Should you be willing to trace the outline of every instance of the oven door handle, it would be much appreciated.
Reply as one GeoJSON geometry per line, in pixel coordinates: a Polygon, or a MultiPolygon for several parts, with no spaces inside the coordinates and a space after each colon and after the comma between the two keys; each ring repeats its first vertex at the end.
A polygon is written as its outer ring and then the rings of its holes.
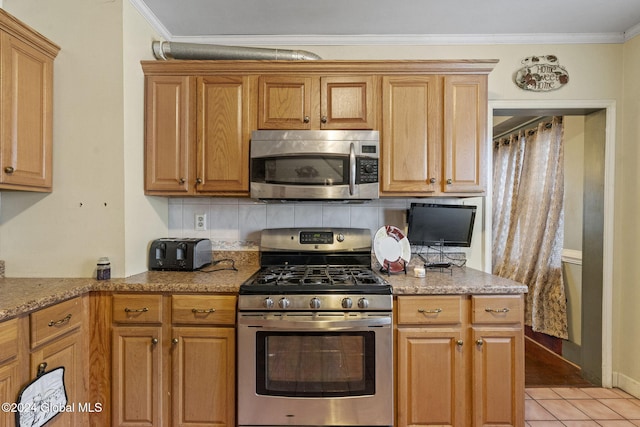
{"type": "Polygon", "coordinates": [[[373,318],[350,320],[280,320],[268,320],[262,319],[258,320],[254,319],[245,323],[240,320],[239,324],[245,326],[254,327],[258,327],[277,330],[294,330],[311,329],[334,330],[344,330],[358,328],[391,326],[391,317],[371,317],[373,318]]]}

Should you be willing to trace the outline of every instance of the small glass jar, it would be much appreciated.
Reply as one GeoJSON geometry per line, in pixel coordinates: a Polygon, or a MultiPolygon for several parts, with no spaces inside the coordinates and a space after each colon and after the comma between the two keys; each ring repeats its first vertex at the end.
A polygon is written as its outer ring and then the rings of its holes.
{"type": "Polygon", "coordinates": [[[96,276],[97,280],[107,280],[111,278],[111,269],[110,262],[108,257],[100,257],[97,263],[97,272],[96,276]]]}

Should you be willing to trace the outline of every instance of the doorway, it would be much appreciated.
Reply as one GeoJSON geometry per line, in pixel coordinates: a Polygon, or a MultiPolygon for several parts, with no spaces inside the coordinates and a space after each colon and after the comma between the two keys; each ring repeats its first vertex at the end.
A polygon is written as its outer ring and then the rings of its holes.
{"type": "MultiPolygon", "coordinates": [[[[612,294],[613,182],[614,177],[615,119],[615,103],[607,101],[493,101],[489,103],[489,128],[493,127],[494,117],[508,116],[524,121],[524,117],[569,116],[584,116],[584,164],[582,200],[582,250],[570,253],[569,258],[575,260],[582,253],[581,298],[579,308],[580,335],[579,345],[566,344],[567,356],[581,367],[583,377],[594,384],[612,387],[611,347],[612,333],[611,327],[612,317],[611,301],[612,294]]],[[[485,215],[485,252],[491,254],[491,215],[485,215]]],[[[487,212],[491,209],[491,183],[489,181],[486,204],[487,212]]],[[[491,255],[485,258],[485,271],[491,271],[491,255]]],[[[489,148],[488,159],[493,158],[489,148]]],[[[572,269],[573,262],[567,268],[572,269]]]]}

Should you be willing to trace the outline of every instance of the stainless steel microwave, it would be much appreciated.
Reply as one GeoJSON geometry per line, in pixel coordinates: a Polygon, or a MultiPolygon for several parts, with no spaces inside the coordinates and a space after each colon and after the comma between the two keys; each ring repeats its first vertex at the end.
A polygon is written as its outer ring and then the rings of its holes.
{"type": "Polygon", "coordinates": [[[341,130],[259,130],[252,133],[250,153],[250,192],[252,198],[267,200],[370,200],[379,198],[379,131],[341,130]]]}

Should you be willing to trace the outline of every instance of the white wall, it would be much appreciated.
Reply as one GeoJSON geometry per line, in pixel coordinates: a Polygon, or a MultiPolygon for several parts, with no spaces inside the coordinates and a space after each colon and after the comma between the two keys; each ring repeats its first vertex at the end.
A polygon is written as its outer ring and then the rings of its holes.
{"type": "Polygon", "coordinates": [[[126,254],[125,229],[130,228],[132,237],[146,237],[148,230],[158,227],[152,234],[162,234],[166,228],[166,207],[160,210],[142,196],[142,74],[139,63],[140,58],[151,58],[150,43],[152,30],[129,5],[119,0],[102,2],[79,0],[62,0],[51,2],[32,0],[4,0],[4,9],[62,47],[54,66],[53,192],[49,194],[35,194],[23,192],[3,192],[0,216],[0,258],[6,261],[6,276],[93,277],[97,258],[108,255],[112,262],[112,275],[125,276],[125,271],[139,272],[145,269],[146,254],[126,254]],[[133,209],[141,216],[125,215],[133,209]]]}
{"type": "Polygon", "coordinates": [[[144,77],[140,64],[141,59],[153,59],[152,42],[159,39],[156,34],[129,1],[123,1],[123,50],[124,98],[123,114],[124,120],[124,154],[123,158],[125,182],[123,189],[126,210],[124,214],[124,228],[122,236],[124,240],[125,266],[123,276],[129,276],[147,270],[148,248],[149,242],[157,237],[167,235],[168,222],[168,200],[164,198],[144,196],[144,175],[143,171],[144,157],[143,141],[144,137],[144,77]]]}
{"type": "Polygon", "coordinates": [[[616,180],[616,208],[614,281],[614,358],[613,362],[617,377],[617,383],[626,390],[633,391],[633,395],[640,396],[640,365],[638,357],[640,353],[640,313],[637,306],[640,301],[640,263],[637,258],[640,253],[640,224],[638,212],[640,211],[640,119],[640,82],[637,77],[640,73],[640,35],[624,44],[624,61],[623,72],[624,89],[622,120],[624,124],[622,140],[619,146],[618,164],[616,180]]]}
{"type": "MultiPolygon", "coordinates": [[[[564,166],[565,182],[564,199],[564,249],[581,253],[582,249],[584,158],[584,131],[585,121],[584,116],[565,116],[563,120],[564,166]]],[[[569,262],[563,262],[563,274],[567,301],[568,329],[569,341],[579,346],[581,342],[582,269],[580,264],[569,262]]]]}

